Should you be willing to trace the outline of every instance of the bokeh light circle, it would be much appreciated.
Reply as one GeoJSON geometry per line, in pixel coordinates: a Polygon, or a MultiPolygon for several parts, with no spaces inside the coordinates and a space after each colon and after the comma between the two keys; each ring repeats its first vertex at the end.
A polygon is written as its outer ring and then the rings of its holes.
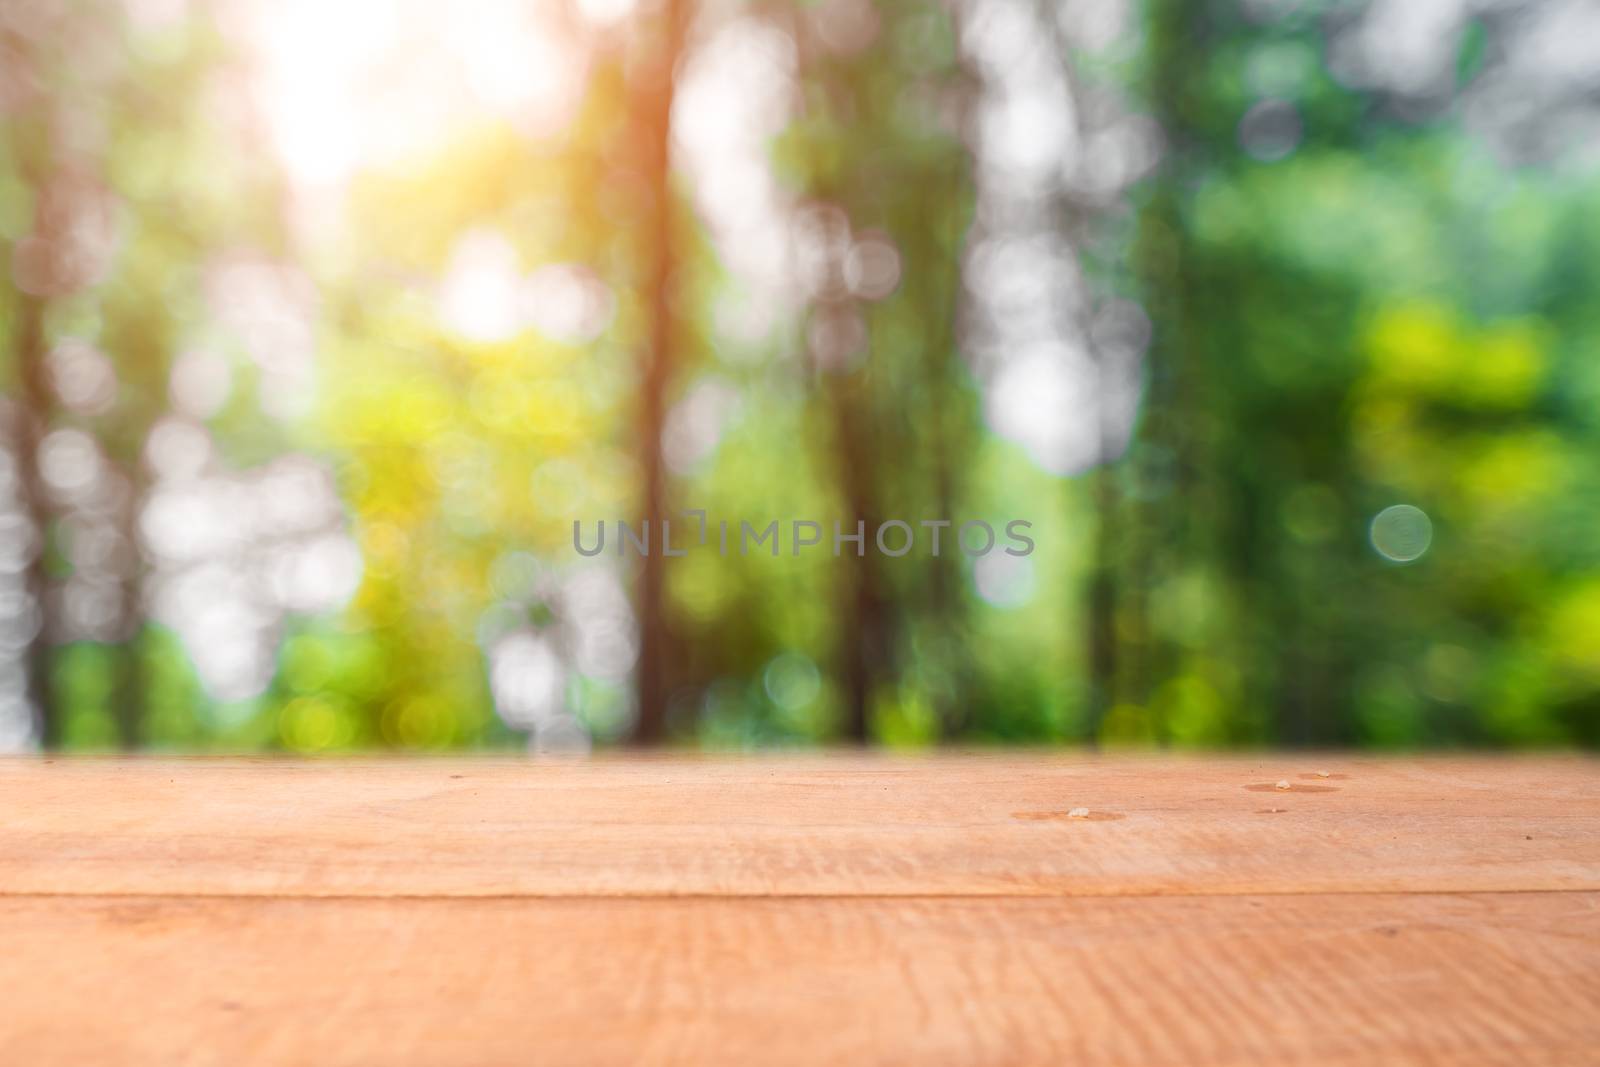
{"type": "Polygon", "coordinates": [[[1373,518],[1370,528],[1370,540],[1375,550],[1386,559],[1400,563],[1409,563],[1423,556],[1430,546],[1432,537],[1432,524],[1425,512],[1415,506],[1402,504],[1385,508],[1373,518]]]}

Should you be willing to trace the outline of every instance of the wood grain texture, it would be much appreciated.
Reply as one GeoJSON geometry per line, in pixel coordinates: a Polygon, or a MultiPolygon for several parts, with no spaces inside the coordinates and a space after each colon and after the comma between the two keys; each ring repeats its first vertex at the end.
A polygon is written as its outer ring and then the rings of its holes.
{"type": "Polygon", "coordinates": [[[326,762],[182,760],[0,761],[0,893],[391,895],[1075,895],[1600,888],[1600,764],[1593,760],[1361,760],[1284,756],[1249,759],[1091,759],[1080,755],[976,756],[909,760],[863,757],[686,760],[326,762]],[[1087,821],[1064,818],[1080,805],[1096,813],[1087,821]]]}
{"type": "Polygon", "coordinates": [[[1098,1064],[1595,1064],[1600,1052],[1600,763],[1584,758],[1376,760],[1278,755],[1247,759],[1125,759],[999,754],[900,760],[872,756],[564,761],[0,760],[0,1064],[216,1065],[773,1063],[1098,1064]]]}
{"type": "Polygon", "coordinates": [[[0,1062],[191,1065],[532,1064],[1001,1064],[1140,1065],[1593,1064],[1600,1044],[1600,893],[1175,898],[531,900],[12,898],[0,903],[0,988],[5,990],[0,1062]]]}

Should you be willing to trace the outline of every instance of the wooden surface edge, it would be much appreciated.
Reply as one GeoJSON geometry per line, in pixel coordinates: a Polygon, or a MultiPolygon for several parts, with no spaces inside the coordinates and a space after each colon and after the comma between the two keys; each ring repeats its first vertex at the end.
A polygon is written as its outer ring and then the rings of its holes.
{"type": "Polygon", "coordinates": [[[818,756],[699,761],[664,758],[543,763],[457,759],[342,762],[174,760],[0,763],[0,893],[511,897],[1016,896],[1579,890],[1600,888],[1600,763],[1590,759],[1376,759],[1293,754],[1222,759],[1100,759],[1042,754],[933,757],[818,756]]]}

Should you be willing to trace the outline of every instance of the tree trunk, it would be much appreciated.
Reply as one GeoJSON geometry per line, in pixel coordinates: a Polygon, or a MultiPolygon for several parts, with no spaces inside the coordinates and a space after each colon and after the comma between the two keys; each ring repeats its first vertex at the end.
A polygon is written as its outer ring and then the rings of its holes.
{"type": "Polygon", "coordinates": [[[29,700],[35,716],[37,733],[42,746],[52,750],[61,744],[61,727],[53,697],[51,672],[53,659],[50,643],[48,580],[45,569],[45,551],[49,530],[50,515],[38,463],[39,444],[49,424],[51,396],[45,374],[44,299],[21,293],[18,302],[18,326],[15,349],[20,407],[16,412],[14,448],[19,476],[20,502],[35,532],[36,542],[25,573],[26,592],[37,612],[37,626],[29,641],[26,656],[29,700]]]}
{"type": "Polygon", "coordinates": [[[127,572],[119,576],[121,595],[119,640],[116,649],[116,688],[113,694],[113,714],[119,748],[125,751],[135,751],[143,744],[146,713],[146,684],[142,646],[143,624],[143,593],[142,554],[139,550],[138,515],[144,496],[143,479],[139,476],[136,457],[132,469],[128,472],[126,497],[119,509],[118,524],[130,555],[127,572]]]}
{"type": "MultiPolygon", "coordinates": [[[[861,556],[840,555],[839,661],[845,697],[844,740],[863,745],[871,739],[871,706],[877,682],[892,657],[890,607],[885,595],[874,546],[867,543],[861,556]]],[[[858,406],[857,383],[844,376],[830,376],[826,392],[834,420],[834,451],[848,512],[846,533],[855,533],[855,523],[863,523],[864,537],[872,539],[881,517],[873,470],[866,457],[878,454],[866,439],[858,406]]],[[[823,532],[824,543],[832,552],[832,529],[823,532]]]]}
{"type": "Polygon", "coordinates": [[[667,391],[676,365],[673,285],[680,258],[676,238],[671,159],[672,112],[675,93],[675,69],[682,52],[688,16],[687,0],[663,0],[662,35],[653,84],[645,96],[645,163],[651,194],[648,334],[641,362],[637,452],[643,480],[641,515],[658,541],[654,550],[645,552],[636,590],[641,644],[636,676],[638,716],[633,735],[634,744],[659,745],[666,734],[668,631],[665,615],[664,564],[661,540],[662,520],[667,517],[668,496],[662,446],[667,391]]]}

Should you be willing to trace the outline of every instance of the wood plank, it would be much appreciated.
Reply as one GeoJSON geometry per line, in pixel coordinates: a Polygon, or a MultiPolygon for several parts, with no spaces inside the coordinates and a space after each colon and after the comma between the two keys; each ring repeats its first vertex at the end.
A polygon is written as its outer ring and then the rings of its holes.
{"type": "Polygon", "coordinates": [[[431,900],[232,898],[8,898],[0,902],[0,1062],[192,1065],[800,1063],[901,1064],[1431,1064],[1592,1064],[1600,1041],[1600,892],[1531,894],[1002,899],[431,900]]]}
{"type": "Polygon", "coordinates": [[[1600,889],[1600,763],[1591,758],[1389,760],[1278,754],[1253,757],[1096,759],[1079,754],[975,755],[926,758],[810,756],[771,759],[304,761],[0,759],[0,893],[579,896],[700,895],[1066,895],[1600,889]],[[1087,821],[1064,817],[1078,805],[1094,810],[1087,821]]]}

